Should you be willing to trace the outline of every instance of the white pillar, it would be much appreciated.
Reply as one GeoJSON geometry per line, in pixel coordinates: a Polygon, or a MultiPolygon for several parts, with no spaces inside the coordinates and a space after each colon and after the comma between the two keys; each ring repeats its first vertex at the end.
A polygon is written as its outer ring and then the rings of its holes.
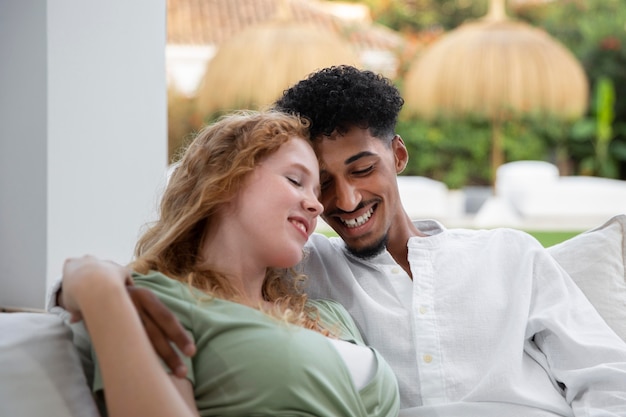
{"type": "Polygon", "coordinates": [[[90,253],[124,263],[129,262],[141,225],[153,218],[157,193],[163,184],[167,161],[165,50],[165,0],[108,0],[104,2],[77,0],[0,0],[0,306],[43,308],[47,286],[59,277],[65,257],[90,253]]]}

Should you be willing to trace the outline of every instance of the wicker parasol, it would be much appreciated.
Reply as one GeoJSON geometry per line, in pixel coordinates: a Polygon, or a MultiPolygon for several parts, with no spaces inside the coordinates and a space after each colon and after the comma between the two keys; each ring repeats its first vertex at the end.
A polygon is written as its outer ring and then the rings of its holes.
{"type": "Polygon", "coordinates": [[[359,65],[356,54],[346,42],[335,34],[314,26],[295,22],[283,11],[274,21],[250,28],[223,43],[209,64],[198,91],[198,110],[204,115],[209,115],[215,112],[246,108],[251,109],[259,109],[270,105],[281,95],[282,91],[316,70],[333,65],[344,64],[359,65]]]}
{"type": "Polygon", "coordinates": [[[492,172],[503,162],[503,152],[498,126],[507,115],[537,113],[568,119],[580,117],[586,109],[588,101],[588,83],[582,66],[566,48],[549,36],[545,31],[522,22],[510,20],[505,13],[504,0],[491,0],[489,13],[482,19],[465,23],[436,42],[420,57],[413,63],[406,76],[405,89],[406,109],[408,113],[431,119],[439,115],[454,116],[473,115],[487,117],[492,120],[493,131],[492,146],[492,172]]]}

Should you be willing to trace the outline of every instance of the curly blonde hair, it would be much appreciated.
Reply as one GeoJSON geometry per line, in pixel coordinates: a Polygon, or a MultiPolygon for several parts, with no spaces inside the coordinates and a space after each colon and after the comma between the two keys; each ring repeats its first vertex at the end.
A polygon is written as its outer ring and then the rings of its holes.
{"type": "MultiPolygon", "coordinates": [[[[234,199],[248,177],[260,162],[275,152],[285,143],[295,136],[309,140],[308,122],[304,119],[279,112],[238,112],[224,117],[200,131],[187,148],[171,176],[161,201],[159,219],[148,227],[137,243],[135,250],[135,259],[131,266],[135,271],[145,274],[152,270],[156,270],[173,279],[184,282],[208,295],[234,301],[240,300],[240,293],[226,276],[219,271],[199,267],[199,253],[205,232],[210,226],[219,208],[234,199]]],[[[272,302],[274,307],[266,312],[285,321],[328,334],[320,327],[317,311],[306,304],[307,298],[301,289],[304,277],[291,270],[268,268],[262,288],[263,299],[272,302]]]]}

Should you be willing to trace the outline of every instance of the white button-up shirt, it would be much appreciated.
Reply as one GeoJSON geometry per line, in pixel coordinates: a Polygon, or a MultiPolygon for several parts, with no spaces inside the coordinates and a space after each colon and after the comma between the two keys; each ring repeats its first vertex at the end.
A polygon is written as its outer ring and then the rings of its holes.
{"type": "Polygon", "coordinates": [[[399,382],[403,412],[407,416],[595,416],[626,415],[626,344],[610,329],[571,279],[537,241],[527,234],[511,229],[483,230],[444,229],[438,222],[422,221],[414,224],[429,237],[412,237],[408,243],[408,257],[413,277],[413,281],[386,251],[366,261],[350,255],[341,239],[314,235],[309,241],[302,271],[309,276],[308,292],[312,298],[330,298],[341,302],[353,316],[367,343],[381,352],[394,369],[399,382]]]}

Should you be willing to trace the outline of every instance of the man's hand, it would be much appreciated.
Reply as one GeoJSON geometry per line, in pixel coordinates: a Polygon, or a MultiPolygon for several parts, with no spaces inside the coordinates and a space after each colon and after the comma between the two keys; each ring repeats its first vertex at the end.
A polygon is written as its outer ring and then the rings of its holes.
{"type": "Polygon", "coordinates": [[[157,354],[173,372],[177,376],[181,378],[186,377],[186,369],[182,361],[170,342],[174,343],[182,353],[188,356],[194,356],[196,349],[194,343],[186,332],[176,317],[150,290],[129,285],[127,289],[132,300],[142,321],[147,334],[157,354]]]}

